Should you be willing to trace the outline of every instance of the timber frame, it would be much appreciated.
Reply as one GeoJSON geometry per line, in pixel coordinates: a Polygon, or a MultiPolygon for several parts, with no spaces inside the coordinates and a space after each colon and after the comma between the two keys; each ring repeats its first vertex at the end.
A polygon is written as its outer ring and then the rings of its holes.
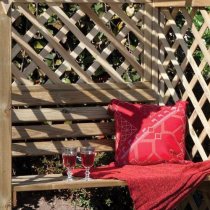
{"type": "MultiPolygon", "coordinates": [[[[52,120],[46,106],[67,105],[80,105],[85,103],[102,105],[99,119],[107,119],[103,106],[107,104],[109,100],[115,97],[131,101],[166,104],[171,100],[176,101],[180,99],[189,100],[192,108],[188,117],[189,129],[189,137],[192,144],[189,149],[189,156],[194,160],[206,160],[210,158],[209,152],[206,148],[210,141],[210,117],[206,110],[210,103],[210,83],[204,79],[202,72],[206,66],[210,66],[210,51],[203,41],[205,31],[210,29],[210,16],[205,7],[210,6],[210,0],[106,0],[100,1],[89,0],[2,0],[0,4],[0,131],[0,210],[12,209],[12,192],[14,203],[16,199],[16,191],[33,191],[32,181],[28,181],[28,187],[19,185],[20,177],[13,178],[13,188],[12,184],[12,157],[32,155],[59,154],[61,150],[60,143],[53,144],[47,143],[47,153],[42,148],[46,146],[45,142],[39,144],[33,143],[24,143],[25,139],[37,139],[62,138],[49,127],[42,133],[38,127],[33,127],[36,132],[30,131],[31,127],[27,127],[23,123],[48,120],[63,121],[67,119],[86,121],[86,111],[80,115],[75,108],[75,115],[70,116],[60,116],[57,109],[53,112],[58,118],[52,120]],[[74,24],[75,18],[79,19],[86,14],[93,20],[97,33],[100,29],[111,43],[103,52],[99,52],[92,44],[91,34],[82,34],[74,24]],[[120,33],[115,36],[106,28],[106,23],[114,12],[121,18],[125,25],[123,29],[128,34],[131,30],[138,39],[142,49],[137,48],[129,53],[122,43],[123,38],[120,33]],[[70,30],[81,42],[75,50],[68,54],[59,43],[63,34],[70,30]],[[45,17],[55,12],[59,17],[63,25],[57,35],[53,36],[44,28],[45,17]],[[52,49],[56,49],[65,61],[54,73],[45,65],[44,58],[52,49]],[[35,35],[37,28],[48,42],[42,52],[37,53],[29,46],[30,37],[35,35]],[[97,61],[92,64],[85,73],[76,61],[76,57],[86,48],[97,61]],[[25,5],[30,3],[45,3],[50,6],[43,17],[38,19],[34,15],[29,13],[25,5]],[[92,77],[94,66],[103,66],[110,76],[110,83],[93,83],[92,77]],[[38,67],[50,79],[48,84],[35,86],[28,78],[29,74],[38,67]],[[12,25],[21,14],[25,16],[31,23],[33,27],[27,31],[25,35],[19,34],[12,25]],[[110,5],[110,15],[107,11],[106,18],[102,19],[91,13],[91,3],[102,2],[110,5]],[[121,77],[130,64],[141,76],[141,81],[136,84],[125,83],[121,77]],[[143,9],[132,19],[127,17],[120,8],[123,3],[143,4],[143,9]],[[111,54],[116,48],[126,60],[115,70],[107,61],[106,49],[111,54]],[[71,68],[78,74],[80,78],[77,84],[69,85],[64,85],[60,78],[67,68],[71,68]],[[22,49],[33,61],[22,71],[15,66],[13,60],[22,49]],[[60,7],[61,3],[77,3],[80,7],[77,14],[72,18],[65,15],[60,7]],[[204,20],[200,29],[196,28],[193,19],[198,9],[204,20]],[[190,46],[186,43],[185,36],[190,29],[194,39],[190,46]],[[201,63],[197,63],[194,56],[197,49],[201,50],[203,57],[201,63]],[[173,44],[166,39],[168,33],[172,33],[177,38],[173,44]],[[179,48],[184,55],[183,61],[177,60],[176,53],[179,48]],[[144,23],[143,32],[136,26],[138,17],[144,23]],[[184,20],[182,25],[178,26],[176,18],[180,12],[184,20]],[[197,85],[203,90],[199,98],[194,92],[197,85]],[[172,66],[176,74],[172,79],[168,73],[172,66]],[[185,70],[193,74],[190,81],[184,75],[185,70]],[[33,105],[46,107],[41,111],[33,109],[33,105]],[[177,92],[177,87],[181,84],[183,91],[182,93],[177,92]],[[76,95],[73,101],[67,98],[72,94],[76,95]],[[36,148],[31,147],[27,149],[27,145],[36,144],[36,148]],[[141,57],[143,62],[137,62],[136,57],[141,57]],[[22,107],[21,114],[17,107],[22,107]],[[190,11],[185,7],[192,7],[190,11]],[[24,110],[25,106],[31,108],[24,110]],[[15,43],[13,47],[11,39],[15,43]],[[199,129],[195,126],[199,123],[199,129]]],[[[198,209],[192,196],[183,203],[179,209],[184,209],[189,204],[193,210],[200,209],[210,209],[209,176],[201,187],[204,194],[204,201],[198,209]]],[[[85,187],[104,186],[115,186],[126,185],[122,182],[103,182],[99,180],[92,186],[83,183],[79,185],[85,187]]],[[[59,175],[51,176],[50,174],[48,178],[59,182],[59,189],[64,189],[63,177],[59,175]]],[[[94,142],[90,142],[101,151],[111,151],[113,147],[109,143],[104,147],[94,142]]],[[[87,135],[99,135],[101,127],[95,126],[96,133],[91,133],[87,128],[83,127],[87,135]]],[[[39,185],[37,189],[55,189],[53,184],[39,185]]],[[[81,137],[81,133],[68,135],[64,132],[64,138],[74,138],[81,137]]],[[[101,128],[108,134],[113,131],[109,126],[101,128]]],[[[70,129],[57,125],[56,130],[70,129]]],[[[39,176],[37,180],[45,180],[44,176],[39,176]]],[[[74,143],[80,146],[81,141],[74,143]]],[[[71,188],[79,187],[72,184],[71,188]]],[[[63,140],[62,146],[66,144],[63,140]]]]}

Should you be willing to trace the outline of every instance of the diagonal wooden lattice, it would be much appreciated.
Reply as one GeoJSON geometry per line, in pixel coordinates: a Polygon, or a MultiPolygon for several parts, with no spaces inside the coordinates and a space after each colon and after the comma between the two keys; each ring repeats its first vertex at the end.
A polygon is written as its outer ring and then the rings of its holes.
{"type": "MultiPolygon", "coordinates": [[[[16,43],[13,47],[12,57],[13,61],[12,69],[14,78],[14,84],[18,83],[23,84],[30,84],[30,81],[26,79],[33,73],[36,68],[49,78],[45,83],[60,83],[62,78],[66,71],[74,71],[79,77],[77,83],[81,82],[92,83],[92,77],[100,67],[109,74],[109,81],[124,82],[122,77],[129,71],[135,71],[143,81],[151,79],[151,61],[148,55],[151,48],[151,35],[146,42],[143,27],[139,26],[144,20],[145,10],[141,4],[140,9],[135,11],[131,9],[132,14],[128,14],[122,10],[122,4],[117,4],[111,3],[105,6],[105,11],[102,16],[98,15],[91,10],[92,4],[81,4],[70,18],[62,8],[56,5],[51,5],[39,15],[34,15],[30,10],[30,4],[16,4],[15,9],[12,13],[12,19],[13,23],[12,36],[16,43]],[[56,51],[62,58],[62,63],[52,71],[45,61],[47,56],[56,51]],[[61,44],[66,38],[70,31],[78,40],[78,44],[72,51],[67,51],[61,44]],[[23,36],[16,30],[15,23],[18,19],[24,16],[31,25],[27,30],[23,36]],[[57,17],[59,24],[58,32],[52,35],[46,28],[45,25],[53,15],[57,17]],[[93,58],[91,65],[85,69],[80,65],[78,59],[82,54],[86,49],[93,58]],[[83,17],[90,18],[94,25],[85,35],[77,25],[83,17]],[[38,39],[37,34],[48,43],[37,53],[31,43],[32,38],[38,39]],[[108,62],[109,56],[116,51],[121,55],[122,60],[120,64],[114,67],[113,63],[108,62]],[[94,42],[100,32],[107,40],[107,45],[100,50],[98,46],[94,42]],[[27,66],[16,66],[17,58],[21,54],[22,60],[27,56],[30,60],[27,66]],[[119,19],[118,23],[120,28],[115,34],[111,29],[112,20],[119,19]],[[130,32],[137,41],[136,47],[130,44],[130,32]],[[143,49],[146,44],[146,50],[143,49]]],[[[147,16],[147,22],[149,22],[147,16]]]]}
{"type": "MultiPolygon", "coordinates": [[[[76,80],[70,82],[81,83],[90,83],[95,82],[93,78],[97,73],[101,69],[109,75],[105,80],[107,82],[125,82],[125,77],[130,71],[134,71],[139,76],[140,80],[153,81],[153,88],[160,90],[160,103],[165,104],[181,99],[189,101],[189,114],[188,118],[189,126],[189,134],[187,137],[187,151],[191,159],[196,160],[207,160],[210,156],[210,121],[209,110],[210,94],[208,72],[210,65],[209,48],[205,36],[210,28],[210,20],[209,13],[204,9],[193,8],[189,9],[183,8],[160,8],[160,10],[152,8],[150,4],[137,4],[131,5],[130,13],[125,10],[130,5],[110,3],[103,4],[104,10],[102,15],[95,13],[92,9],[95,4],[87,4],[79,3],[71,15],[66,13],[63,5],[46,4],[46,9],[39,13],[39,4],[21,4],[15,3],[12,12],[12,21],[13,25],[12,34],[13,41],[12,58],[12,64],[13,84],[30,85],[35,81],[29,78],[37,71],[44,77],[43,83],[50,83],[58,84],[64,82],[63,78],[69,73],[77,76],[76,80]],[[49,66],[46,61],[51,54],[56,54],[59,58],[60,63],[53,66],[49,66]],[[55,24],[56,32],[52,34],[46,26],[50,19],[56,16],[55,24]],[[28,24],[24,33],[20,32],[17,27],[18,21],[24,18],[28,24]],[[69,33],[76,41],[74,48],[67,49],[63,46],[68,42],[69,33]],[[83,33],[82,19],[88,19],[90,27],[87,33],[83,33]],[[83,55],[91,57],[89,64],[85,67],[81,64],[80,59],[83,55]],[[44,45],[37,51],[31,41],[39,41],[40,39],[44,41],[44,45]],[[111,55],[117,52],[120,62],[115,66],[111,55]],[[195,21],[198,15],[202,18],[201,23],[198,27],[195,21]],[[18,65],[18,58],[22,61],[27,60],[25,65],[18,65]],[[131,36],[137,40],[136,45],[132,45],[131,40],[131,36]],[[157,68],[159,71],[159,83],[154,79],[157,75],[157,68]],[[114,27],[120,29],[113,32],[113,22],[118,20],[114,27]],[[105,39],[101,42],[96,41],[100,35],[105,39]],[[36,8],[35,12],[30,11],[30,7],[36,8]],[[201,62],[196,58],[199,54],[201,62]],[[157,44],[159,40],[159,47],[157,50],[157,44]],[[197,92],[198,88],[203,91],[197,92]]],[[[193,199],[198,196],[196,192],[183,201],[177,209],[210,210],[210,203],[208,195],[202,194],[202,202],[198,203],[193,199]]],[[[39,79],[38,83],[42,83],[39,79]]]]}
{"type": "MultiPolygon", "coordinates": [[[[194,160],[207,160],[210,156],[209,143],[210,145],[210,129],[209,118],[210,92],[208,75],[207,75],[210,64],[209,49],[204,36],[209,31],[210,25],[210,18],[207,10],[194,8],[192,9],[180,8],[176,8],[172,10],[164,8],[160,10],[160,25],[158,26],[158,34],[160,42],[160,56],[158,62],[158,66],[160,74],[160,99],[163,104],[182,99],[189,101],[189,114],[188,118],[189,132],[186,143],[189,157],[194,160]],[[198,16],[200,21],[199,26],[195,23],[198,16]],[[200,59],[197,58],[199,52],[200,59]],[[203,90],[198,92],[199,89],[203,90]]],[[[210,209],[209,204],[209,199],[204,193],[203,202],[199,204],[191,197],[180,205],[180,209],[210,209]]]]}

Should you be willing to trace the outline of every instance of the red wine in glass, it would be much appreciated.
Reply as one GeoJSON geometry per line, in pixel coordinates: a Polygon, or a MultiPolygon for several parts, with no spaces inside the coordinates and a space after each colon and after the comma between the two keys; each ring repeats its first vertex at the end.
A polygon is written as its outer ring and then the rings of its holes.
{"type": "Polygon", "coordinates": [[[63,164],[66,168],[71,167],[69,168],[74,168],[76,164],[76,155],[72,154],[63,154],[63,164]]]}
{"type": "Polygon", "coordinates": [[[63,151],[62,156],[63,160],[63,164],[67,169],[67,174],[68,176],[67,181],[72,181],[73,179],[72,175],[72,171],[74,168],[76,164],[77,148],[78,147],[67,147],[69,148],[64,148],[63,151]]]}
{"type": "Polygon", "coordinates": [[[91,179],[90,176],[90,169],[93,165],[94,164],[95,152],[95,148],[93,147],[87,146],[89,147],[81,147],[80,149],[82,164],[85,169],[85,176],[84,180],[87,181],[89,181],[91,179]]]}
{"type": "Polygon", "coordinates": [[[82,153],[81,155],[82,163],[83,167],[92,167],[94,163],[95,154],[93,153],[87,154],[89,153],[82,153]]]}

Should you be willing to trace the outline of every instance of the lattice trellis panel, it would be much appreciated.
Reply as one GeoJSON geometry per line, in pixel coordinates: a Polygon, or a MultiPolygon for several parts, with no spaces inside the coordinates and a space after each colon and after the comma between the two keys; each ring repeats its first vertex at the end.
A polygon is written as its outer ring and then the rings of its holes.
{"type": "MultiPolygon", "coordinates": [[[[14,3],[12,11],[12,36],[13,40],[12,63],[13,85],[20,84],[26,85],[69,82],[74,83],[141,81],[152,81],[152,69],[159,68],[160,102],[166,104],[172,103],[180,99],[189,100],[189,133],[187,137],[187,148],[189,157],[195,161],[210,159],[210,113],[209,109],[210,95],[209,81],[210,75],[209,37],[210,31],[210,19],[208,10],[204,9],[166,8],[161,9],[159,14],[156,10],[153,18],[151,5],[135,4],[98,3],[92,4],[65,4],[61,5],[49,4],[20,4],[14,3]],[[157,56],[157,48],[153,42],[158,34],[159,44],[159,56],[151,57],[152,53],[157,56]]],[[[182,203],[177,209],[188,210],[210,210],[210,202],[207,194],[202,195],[197,192],[182,203]]]]}
{"type": "MultiPolygon", "coordinates": [[[[209,110],[210,104],[210,85],[209,81],[210,71],[210,53],[209,49],[210,21],[208,10],[195,8],[178,8],[172,9],[168,8],[160,9],[159,26],[157,26],[160,45],[160,56],[158,60],[158,67],[160,74],[160,101],[165,104],[174,102],[180,99],[189,101],[188,116],[189,133],[186,138],[186,144],[189,157],[195,161],[206,160],[210,158],[210,114],[209,110]]],[[[201,196],[196,193],[194,197],[189,197],[182,206],[181,209],[210,209],[208,196],[206,195],[201,196]],[[198,202],[198,200],[203,200],[203,202],[198,202]]]]}
{"type": "Polygon", "coordinates": [[[65,4],[61,5],[43,4],[13,4],[12,19],[13,24],[12,33],[13,42],[12,59],[13,59],[12,70],[14,80],[12,84],[23,84],[27,85],[36,82],[41,84],[48,83],[59,83],[69,81],[75,83],[85,82],[86,83],[107,81],[112,82],[136,81],[151,80],[151,56],[147,56],[151,54],[151,35],[149,35],[148,30],[151,26],[151,19],[147,16],[145,19],[145,10],[144,5],[138,4],[121,4],[111,3],[107,4],[98,3],[94,4],[65,4]]]}

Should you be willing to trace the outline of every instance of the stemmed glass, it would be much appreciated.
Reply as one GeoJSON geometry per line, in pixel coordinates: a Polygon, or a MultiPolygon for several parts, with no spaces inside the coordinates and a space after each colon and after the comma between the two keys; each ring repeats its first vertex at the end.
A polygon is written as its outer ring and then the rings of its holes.
{"type": "Polygon", "coordinates": [[[72,175],[72,171],[74,168],[76,164],[77,148],[78,147],[67,147],[63,148],[62,156],[64,168],[65,167],[67,168],[67,172],[68,178],[67,176],[67,181],[72,181],[73,179],[72,175]]]}
{"type": "Polygon", "coordinates": [[[82,165],[85,169],[85,176],[84,180],[87,181],[91,180],[90,175],[90,169],[93,165],[94,164],[95,152],[95,148],[90,146],[86,147],[81,147],[80,150],[81,157],[82,163],[82,165]]]}

